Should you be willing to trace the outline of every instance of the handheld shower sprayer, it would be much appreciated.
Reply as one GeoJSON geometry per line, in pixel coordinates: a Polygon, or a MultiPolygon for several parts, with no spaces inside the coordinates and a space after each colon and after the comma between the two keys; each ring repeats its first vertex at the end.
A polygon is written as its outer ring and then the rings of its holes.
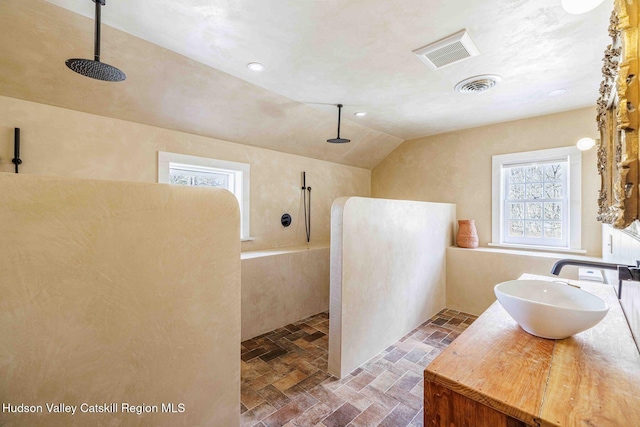
{"type": "Polygon", "coordinates": [[[15,128],[14,145],[14,157],[11,162],[15,165],[15,174],[19,173],[19,165],[23,164],[20,158],[20,128],[15,128]]]}
{"type": "Polygon", "coordinates": [[[305,227],[307,242],[310,243],[311,223],[311,187],[306,187],[306,172],[302,171],[302,182],[303,200],[303,204],[305,219],[305,227]],[[308,192],[308,204],[307,201],[307,190],[308,192]]]}

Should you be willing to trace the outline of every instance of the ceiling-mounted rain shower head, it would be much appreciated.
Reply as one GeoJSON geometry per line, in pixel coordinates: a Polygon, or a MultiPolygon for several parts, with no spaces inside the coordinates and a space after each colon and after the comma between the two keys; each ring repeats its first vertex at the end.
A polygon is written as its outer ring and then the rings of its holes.
{"type": "Polygon", "coordinates": [[[124,81],[126,77],[125,73],[115,67],[100,61],[100,45],[101,7],[106,5],[106,0],[92,0],[96,4],[95,13],[95,17],[94,60],[75,58],[69,59],[65,62],[68,68],[82,75],[103,81],[114,82],[124,81]]]}
{"type": "Polygon", "coordinates": [[[338,110],[338,125],[337,138],[333,139],[328,139],[327,142],[332,143],[346,143],[350,142],[350,139],[340,138],[340,133],[341,113],[341,108],[344,106],[341,104],[337,104],[338,110]]]}
{"type": "Polygon", "coordinates": [[[97,60],[93,60],[77,58],[69,59],[65,62],[70,69],[80,74],[91,78],[111,82],[117,82],[126,80],[126,76],[122,71],[115,67],[97,60]]]}

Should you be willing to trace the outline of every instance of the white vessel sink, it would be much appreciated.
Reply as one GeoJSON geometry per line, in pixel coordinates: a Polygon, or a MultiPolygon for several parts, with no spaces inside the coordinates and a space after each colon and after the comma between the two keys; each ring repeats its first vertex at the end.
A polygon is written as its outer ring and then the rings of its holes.
{"type": "Polygon", "coordinates": [[[590,293],[564,283],[539,280],[513,280],[498,284],[493,288],[497,299],[509,314],[526,332],[539,337],[550,339],[562,339],[581,332],[594,326],[604,318],[609,308],[605,301],[590,293]]]}

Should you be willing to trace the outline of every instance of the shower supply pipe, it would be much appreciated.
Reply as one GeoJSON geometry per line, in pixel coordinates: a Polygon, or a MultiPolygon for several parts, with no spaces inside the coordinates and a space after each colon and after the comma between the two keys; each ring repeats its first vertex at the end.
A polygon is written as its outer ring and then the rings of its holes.
{"type": "Polygon", "coordinates": [[[303,201],[303,205],[305,217],[305,227],[307,242],[310,243],[311,223],[311,187],[306,187],[306,173],[304,170],[302,173],[302,181],[303,201]],[[307,190],[308,192],[308,204],[307,201],[307,190]]]}
{"type": "Polygon", "coordinates": [[[100,62],[100,51],[101,29],[101,7],[106,5],[106,0],[94,0],[95,6],[95,20],[94,26],[95,24],[94,35],[94,61],[100,62]]]}
{"type": "Polygon", "coordinates": [[[20,158],[20,128],[15,128],[14,132],[14,157],[11,162],[15,165],[15,174],[19,173],[19,165],[22,164],[22,160],[20,158]]]}

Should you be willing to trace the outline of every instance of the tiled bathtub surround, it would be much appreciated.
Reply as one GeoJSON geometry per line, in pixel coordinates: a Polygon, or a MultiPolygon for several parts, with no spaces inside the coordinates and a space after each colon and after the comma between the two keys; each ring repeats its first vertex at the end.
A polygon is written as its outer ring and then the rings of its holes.
{"type": "Polygon", "coordinates": [[[328,314],[322,313],[244,342],[241,347],[242,369],[241,426],[273,427],[278,426],[296,427],[379,426],[398,427],[423,425],[423,370],[444,348],[475,320],[474,316],[445,309],[341,380],[327,374],[328,314]]]}
{"type": "Polygon", "coordinates": [[[314,244],[270,250],[243,252],[241,256],[241,298],[242,324],[241,339],[246,340],[273,330],[281,326],[329,309],[329,304],[329,245],[314,244]]]}

